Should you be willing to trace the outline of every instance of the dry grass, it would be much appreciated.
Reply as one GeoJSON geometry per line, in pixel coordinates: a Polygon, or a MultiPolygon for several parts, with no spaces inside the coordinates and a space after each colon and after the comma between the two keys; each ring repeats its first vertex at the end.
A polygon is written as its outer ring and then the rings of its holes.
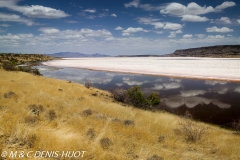
{"type": "Polygon", "coordinates": [[[88,89],[82,85],[65,81],[35,76],[27,73],[15,72],[7,72],[0,69],[0,149],[6,151],[14,150],[21,151],[40,150],[59,151],[87,151],[84,155],[84,159],[117,159],[121,160],[130,159],[194,159],[222,160],[233,159],[240,159],[240,136],[235,134],[231,131],[224,130],[217,127],[201,123],[195,122],[197,126],[203,126],[208,128],[207,135],[193,143],[185,140],[185,137],[180,134],[176,134],[176,129],[181,129],[179,123],[183,120],[177,116],[162,112],[153,112],[141,110],[130,107],[124,107],[119,104],[113,102],[108,92],[103,91],[93,88],[88,89]],[[14,92],[16,96],[5,98],[4,93],[14,92]],[[39,110],[39,114],[37,115],[30,112],[33,109],[39,110]],[[97,92],[99,96],[91,96],[97,92]],[[62,88],[61,92],[57,89],[62,88]]]}

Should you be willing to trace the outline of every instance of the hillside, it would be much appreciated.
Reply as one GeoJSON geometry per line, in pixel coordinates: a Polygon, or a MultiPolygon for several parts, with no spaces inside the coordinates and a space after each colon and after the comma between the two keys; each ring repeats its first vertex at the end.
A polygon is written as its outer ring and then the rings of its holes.
{"type": "Polygon", "coordinates": [[[219,45],[217,46],[211,46],[207,47],[193,48],[187,49],[177,50],[173,53],[171,54],[167,54],[163,56],[166,57],[204,57],[221,58],[240,58],[240,45],[219,45]]]}
{"type": "Polygon", "coordinates": [[[52,157],[48,159],[70,159],[62,156],[63,151],[76,151],[78,158],[72,159],[122,160],[133,159],[158,160],[163,159],[167,160],[178,159],[207,159],[209,160],[240,159],[240,136],[231,131],[183,118],[164,112],[152,112],[138,109],[118,103],[114,102],[110,93],[94,88],[89,89],[80,84],[37,76],[28,73],[20,72],[8,72],[0,69],[0,136],[0,153],[4,153],[8,156],[11,151],[17,151],[17,157],[22,150],[31,157],[17,158],[14,159],[35,159],[39,159],[39,157],[52,157]],[[186,134],[189,129],[195,133],[201,131],[200,138],[195,141],[188,138],[186,134]],[[51,151],[55,153],[51,155],[46,154],[46,151],[51,151]]]}
{"type": "Polygon", "coordinates": [[[57,52],[59,53],[47,54],[47,55],[52,57],[67,58],[75,58],[90,57],[109,57],[109,55],[101,54],[97,53],[93,54],[85,54],[77,52],[57,52]]]}
{"type": "Polygon", "coordinates": [[[14,65],[26,64],[30,64],[29,65],[33,63],[41,62],[50,60],[54,60],[52,59],[54,58],[46,55],[40,54],[23,54],[7,53],[0,53],[0,69],[3,63],[10,63],[14,65]]]}

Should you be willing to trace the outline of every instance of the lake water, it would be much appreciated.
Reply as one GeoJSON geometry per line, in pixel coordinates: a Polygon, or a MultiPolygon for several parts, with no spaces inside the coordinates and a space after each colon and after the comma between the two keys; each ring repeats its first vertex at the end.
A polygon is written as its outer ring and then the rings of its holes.
{"type": "Polygon", "coordinates": [[[191,113],[194,119],[200,120],[206,122],[223,126],[229,126],[233,120],[240,118],[240,83],[223,81],[180,78],[176,78],[163,76],[155,76],[136,74],[128,74],[112,72],[98,71],[74,68],[66,68],[68,67],[61,68],[46,66],[37,66],[43,76],[72,81],[83,84],[88,80],[92,82],[94,87],[106,90],[112,90],[118,88],[122,88],[126,89],[137,85],[141,86],[143,92],[147,94],[154,91],[159,92],[161,98],[161,102],[158,108],[176,114],[184,115],[186,111],[191,113]]]}

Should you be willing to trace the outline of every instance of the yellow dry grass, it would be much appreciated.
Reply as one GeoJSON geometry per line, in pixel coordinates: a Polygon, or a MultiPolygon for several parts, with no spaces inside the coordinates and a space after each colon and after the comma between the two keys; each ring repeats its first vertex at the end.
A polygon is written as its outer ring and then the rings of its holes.
{"type": "MultiPolygon", "coordinates": [[[[83,157],[79,157],[76,159],[106,159],[104,160],[117,159],[121,160],[130,159],[148,159],[154,155],[158,155],[166,160],[178,160],[194,159],[217,160],[240,159],[240,136],[234,134],[230,131],[206,124],[196,122],[196,125],[203,125],[208,128],[207,134],[203,135],[202,139],[196,142],[187,142],[179,132],[180,127],[179,122],[184,120],[177,116],[163,112],[153,112],[141,110],[113,102],[108,92],[93,88],[87,89],[82,85],[65,81],[36,76],[27,73],[17,72],[7,72],[0,69],[0,152],[7,151],[9,153],[12,151],[24,151],[24,153],[31,151],[86,151],[83,157]],[[30,111],[33,105],[39,110],[39,115],[33,115],[30,111]],[[135,123],[131,125],[124,125],[124,120],[131,120],[135,123]],[[7,97],[3,95],[11,91],[15,93],[7,97]],[[49,114],[51,110],[54,114],[49,114]],[[85,110],[91,110],[91,113],[85,110]],[[95,92],[98,96],[94,96],[95,92]]],[[[58,156],[59,160],[65,158],[58,156]]],[[[18,159],[28,159],[25,154],[25,158],[18,159]]],[[[53,157],[45,159],[55,159],[53,157]]],[[[34,157],[29,158],[34,160],[34,157]]]]}

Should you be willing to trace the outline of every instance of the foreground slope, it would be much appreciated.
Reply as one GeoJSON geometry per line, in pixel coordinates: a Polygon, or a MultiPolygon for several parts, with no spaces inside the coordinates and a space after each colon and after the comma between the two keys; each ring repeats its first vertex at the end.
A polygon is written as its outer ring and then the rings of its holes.
{"type": "MultiPolygon", "coordinates": [[[[208,128],[207,132],[203,135],[202,139],[195,142],[190,142],[185,139],[181,132],[179,123],[187,121],[177,116],[162,112],[155,112],[145,111],[115,103],[107,92],[92,88],[88,89],[79,84],[59,80],[36,76],[27,73],[17,72],[8,72],[0,70],[0,148],[0,152],[23,151],[86,151],[82,159],[117,159],[121,160],[128,159],[151,159],[163,157],[166,160],[173,159],[240,159],[240,136],[236,135],[229,131],[205,124],[197,123],[194,125],[208,128]]],[[[62,157],[56,157],[60,159],[65,159],[62,157]]],[[[54,159],[53,157],[48,159],[54,159]]]]}

